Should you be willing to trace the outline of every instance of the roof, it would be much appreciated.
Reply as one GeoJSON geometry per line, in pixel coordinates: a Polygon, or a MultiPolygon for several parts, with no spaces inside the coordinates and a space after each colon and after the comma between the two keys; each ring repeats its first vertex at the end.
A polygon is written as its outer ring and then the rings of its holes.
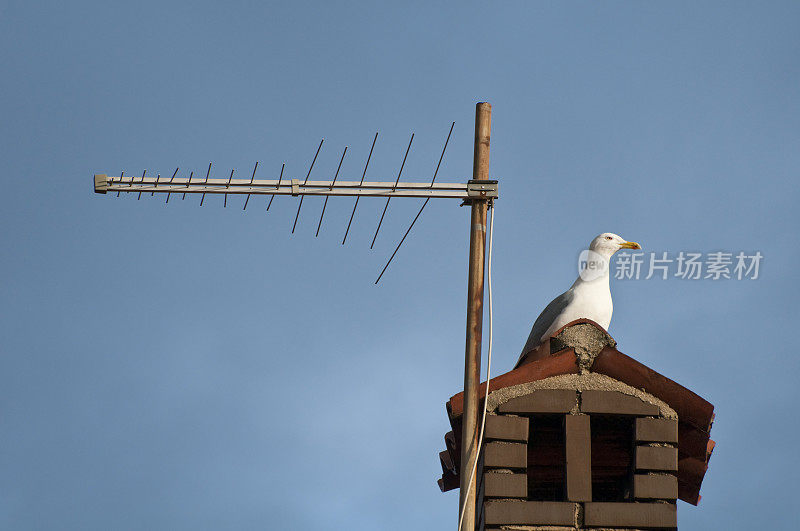
{"type": "MultiPolygon", "coordinates": [[[[702,397],[617,350],[616,343],[599,324],[587,319],[580,319],[563,326],[550,338],[529,353],[518,367],[511,371],[491,379],[490,391],[565,374],[576,374],[580,372],[578,358],[573,348],[567,347],[555,338],[565,329],[577,324],[587,323],[602,331],[610,341],[606,344],[588,367],[590,372],[602,374],[648,393],[665,402],[678,414],[679,421],[678,456],[678,474],[679,498],[696,506],[700,499],[699,491],[715,444],[710,438],[710,431],[714,417],[714,407],[702,397]]],[[[438,484],[443,491],[459,487],[461,423],[464,397],[463,392],[452,396],[446,405],[452,431],[445,435],[447,449],[439,455],[444,473],[438,484]]],[[[486,383],[482,382],[477,393],[482,403],[486,391],[486,383]]]]}

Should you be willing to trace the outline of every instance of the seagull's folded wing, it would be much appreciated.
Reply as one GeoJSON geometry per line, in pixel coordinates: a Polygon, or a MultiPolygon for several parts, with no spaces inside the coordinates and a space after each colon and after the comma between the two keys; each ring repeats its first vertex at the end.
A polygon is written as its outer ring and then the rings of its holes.
{"type": "Polygon", "coordinates": [[[526,354],[537,347],[542,341],[542,337],[563,312],[569,304],[574,300],[575,295],[573,289],[571,288],[551,301],[538,317],[535,322],[515,367],[519,365],[520,362],[526,354]]]}

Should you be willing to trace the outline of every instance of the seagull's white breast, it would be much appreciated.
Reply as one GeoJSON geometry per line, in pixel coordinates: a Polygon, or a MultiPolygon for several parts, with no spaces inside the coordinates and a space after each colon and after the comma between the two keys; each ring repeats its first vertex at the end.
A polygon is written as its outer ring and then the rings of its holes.
{"type": "Polygon", "coordinates": [[[572,288],[574,298],[557,316],[542,336],[538,338],[540,342],[550,337],[560,328],[577,319],[585,318],[594,321],[607,330],[610,324],[613,310],[613,304],[607,277],[587,282],[578,279],[572,288]]]}

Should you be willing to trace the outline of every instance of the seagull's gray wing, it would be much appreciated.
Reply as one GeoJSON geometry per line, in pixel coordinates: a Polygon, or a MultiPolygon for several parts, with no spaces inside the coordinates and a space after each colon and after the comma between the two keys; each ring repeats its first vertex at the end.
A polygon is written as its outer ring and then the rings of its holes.
{"type": "Polygon", "coordinates": [[[538,346],[541,342],[541,337],[553,323],[556,319],[573,300],[575,295],[573,289],[571,288],[558,296],[549,303],[535,321],[526,343],[523,349],[517,364],[517,366],[526,353],[538,346]]]}

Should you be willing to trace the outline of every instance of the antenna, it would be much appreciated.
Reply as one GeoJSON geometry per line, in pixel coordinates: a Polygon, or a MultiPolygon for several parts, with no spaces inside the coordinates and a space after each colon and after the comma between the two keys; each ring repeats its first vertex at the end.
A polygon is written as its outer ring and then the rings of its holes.
{"type": "Polygon", "coordinates": [[[235,179],[235,169],[231,170],[227,179],[216,179],[211,177],[212,163],[208,164],[204,181],[193,180],[193,170],[187,178],[176,177],[180,168],[176,168],[169,180],[161,181],[159,173],[155,179],[148,179],[146,169],[138,181],[132,177],[126,177],[122,171],[119,177],[102,174],[95,175],[95,192],[104,194],[110,191],[119,194],[136,192],[138,200],[143,192],[150,192],[152,197],[157,193],[166,193],[166,204],[172,193],[180,192],[183,200],[189,194],[201,194],[200,206],[203,206],[206,194],[223,194],[223,208],[227,207],[228,195],[244,195],[243,211],[247,208],[252,195],[271,195],[266,208],[268,212],[276,195],[300,196],[300,200],[292,227],[292,234],[296,230],[304,198],[308,195],[325,197],[315,236],[319,236],[329,197],[335,196],[354,196],[355,202],[341,244],[346,242],[361,197],[384,197],[386,201],[370,245],[370,250],[374,247],[392,198],[420,198],[425,200],[375,281],[378,284],[430,200],[435,199],[461,199],[465,205],[476,199],[492,200],[499,197],[497,181],[483,180],[472,180],[467,183],[439,183],[435,182],[456,123],[452,122],[430,183],[400,181],[415,135],[412,133],[394,182],[365,181],[379,133],[375,133],[360,181],[342,181],[338,179],[348,147],[344,148],[332,180],[328,181],[311,181],[310,177],[324,143],[321,139],[303,180],[293,179],[284,179],[285,162],[282,166],[277,180],[260,180],[255,177],[260,162],[256,161],[249,179],[235,179]]]}
{"type": "Polygon", "coordinates": [[[284,179],[285,162],[277,179],[256,180],[257,161],[249,179],[235,179],[233,168],[227,179],[210,178],[212,163],[208,165],[205,181],[192,180],[193,172],[186,178],[177,177],[178,167],[168,181],[160,182],[160,174],[154,179],[146,178],[146,169],[139,180],[120,173],[119,177],[102,174],[94,174],[95,193],[117,192],[117,196],[135,192],[139,200],[143,192],[167,193],[167,203],[171,193],[201,194],[200,207],[207,194],[223,194],[225,208],[229,195],[245,195],[243,211],[247,206],[252,195],[271,195],[266,208],[268,212],[276,195],[300,197],[292,229],[293,234],[297,225],[303,201],[306,196],[325,196],[315,236],[319,234],[329,197],[356,197],[342,242],[345,243],[361,197],[385,198],[386,202],[370,246],[374,245],[392,198],[419,198],[425,200],[375,282],[379,282],[431,199],[458,199],[471,207],[465,364],[464,408],[462,426],[459,520],[465,529],[475,529],[475,484],[469,476],[478,458],[478,389],[480,365],[487,210],[499,196],[498,181],[489,179],[489,155],[491,120],[491,104],[478,102],[476,110],[473,172],[472,179],[465,183],[441,183],[436,181],[455,123],[450,128],[430,183],[400,181],[414,138],[412,134],[395,181],[365,181],[378,134],[375,133],[360,181],[339,181],[338,177],[348,148],[344,149],[332,180],[308,180],[325,139],[321,140],[304,179],[284,179]]]}

